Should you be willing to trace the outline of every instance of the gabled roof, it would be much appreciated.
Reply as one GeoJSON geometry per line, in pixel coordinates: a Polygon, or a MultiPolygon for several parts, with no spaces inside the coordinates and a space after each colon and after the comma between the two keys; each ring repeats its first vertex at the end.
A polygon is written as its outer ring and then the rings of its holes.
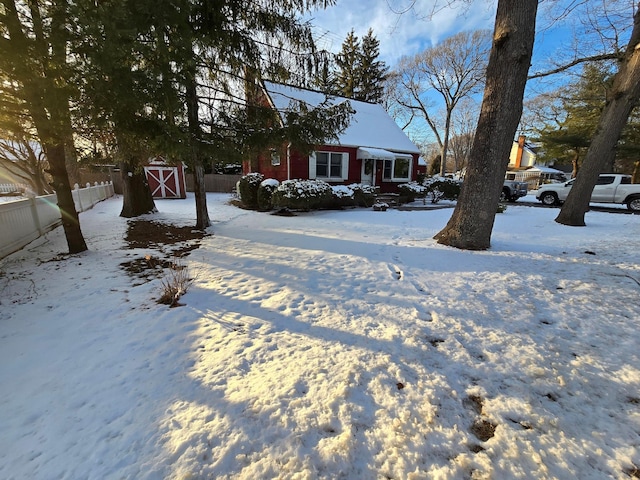
{"type": "Polygon", "coordinates": [[[303,102],[313,107],[317,107],[328,98],[330,104],[338,104],[348,100],[355,112],[351,118],[350,125],[339,137],[337,145],[352,147],[368,147],[406,153],[419,154],[420,150],[407,136],[383,108],[379,105],[335,96],[329,97],[323,93],[275,83],[264,81],[266,92],[274,107],[279,111],[286,111],[291,101],[295,100],[303,102]]]}

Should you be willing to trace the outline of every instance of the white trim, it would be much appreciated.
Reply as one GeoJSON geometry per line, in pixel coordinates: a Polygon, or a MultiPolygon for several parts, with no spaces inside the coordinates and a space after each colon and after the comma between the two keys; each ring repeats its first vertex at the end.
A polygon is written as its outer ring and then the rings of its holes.
{"type": "Polygon", "coordinates": [[[379,160],[393,160],[399,155],[384,149],[367,147],[359,147],[357,151],[357,159],[364,160],[368,159],[379,160]]]}
{"type": "Polygon", "coordinates": [[[316,153],[312,152],[309,157],[309,179],[316,179],[316,153]]]}
{"type": "Polygon", "coordinates": [[[346,152],[342,152],[319,150],[312,153],[309,157],[309,179],[320,179],[329,182],[340,182],[348,179],[349,167],[349,154],[346,152]],[[327,153],[329,160],[327,168],[330,175],[331,169],[331,155],[341,155],[341,173],[340,177],[334,177],[330,176],[324,177],[318,177],[317,170],[317,163],[316,154],[319,153],[327,153]]]}

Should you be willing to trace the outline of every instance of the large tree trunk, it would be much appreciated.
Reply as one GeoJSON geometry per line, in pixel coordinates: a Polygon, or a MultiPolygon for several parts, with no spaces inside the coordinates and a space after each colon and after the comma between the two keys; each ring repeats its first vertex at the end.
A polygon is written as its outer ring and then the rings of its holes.
{"type": "Polygon", "coordinates": [[[491,52],[488,65],[485,89],[481,111],[462,190],[453,214],[446,227],[434,237],[439,243],[463,249],[480,250],[489,248],[491,235],[510,152],[522,110],[522,102],[533,48],[538,0],[499,0],[498,4],[491,52]]]}
{"type": "MultiPolygon", "coordinates": [[[[69,96],[64,89],[65,82],[56,69],[64,70],[65,58],[49,58],[50,49],[58,51],[60,45],[66,45],[66,30],[59,30],[52,23],[52,38],[46,39],[38,2],[29,3],[35,37],[33,42],[26,37],[18,13],[18,8],[15,1],[2,3],[5,8],[4,23],[9,35],[9,40],[15,52],[28,52],[31,45],[43,66],[42,71],[33,70],[33,62],[27,62],[22,58],[13,64],[16,80],[23,84],[22,95],[48,160],[68,247],[71,254],[88,250],[80,228],[78,213],[75,209],[65,163],[65,140],[60,128],[61,120],[66,113],[60,109],[65,105],[68,113],[69,96]],[[53,38],[53,30],[59,33],[53,38]]],[[[63,13],[65,5],[62,1],[56,10],[59,14],[63,13]]]]}
{"type": "Polygon", "coordinates": [[[144,214],[157,212],[144,171],[136,162],[122,161],[120,167],[122,181],[123,197],[123,205],[120,216],[126,218],[133,218],[144,214]]]}
{"type": "Polygon", "coordinates": [[[53,178],[53,185],[56,193],[58,206],[60,211],[63,227],[70,255],[88,250],[80,228],[79,219],[73,199],[65,164],[66,160],[64,142],[62,141],[55,145],[45,144],[44,147],[49,162],[50,172],[53,178]]]}
{"type": "Polygon", "coordinates": [[[615,148],[622,132],[627,123],[629,115],[640,98],[640,9],[634,14],[634,26],[629,43],[624,57],[615,76],[611,92],[600,118],[598,125],[575,182],[560,212],[555,221],[562,224],[572,226],[585,226],[584,216],[589,207],[590,198],[600,173],[607,169],[607,165],[612,165],[615,157],[615,148]]]}

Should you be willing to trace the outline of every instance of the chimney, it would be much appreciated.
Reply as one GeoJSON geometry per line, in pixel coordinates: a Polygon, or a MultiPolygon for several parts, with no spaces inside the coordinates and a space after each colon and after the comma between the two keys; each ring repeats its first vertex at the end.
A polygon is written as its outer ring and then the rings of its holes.
{"type": "Polygon", "coordinates": [[[518,139],[518,145],[515,162],[515,168],[518,169],[522,166],[521,165],[524,149],[526,137],[524,135],[520,135],[518,139]]]}

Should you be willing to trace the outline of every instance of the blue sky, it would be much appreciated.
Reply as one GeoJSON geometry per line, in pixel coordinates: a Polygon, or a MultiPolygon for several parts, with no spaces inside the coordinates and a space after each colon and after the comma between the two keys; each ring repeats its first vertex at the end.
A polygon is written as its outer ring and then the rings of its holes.
{"type": "MultiPolygon", "coordinates": [[[[318,10],[308,15],[319,47],[335,53],[339,52],[342,43],[352,28],[360,39],[371,27],[380,43],[380,57],[392,69],[401,57],[414,55],[461,31],[483,29],[493,30],[497,0],[461,0],[456,3],[457,9],[448,7],[441,9],[430,18],[429,14],[435,0],[337,0],[337,4],[324,10],[318,10]],[[399,14],[413,4],[413,9],[399,14]]],[[[562,46],[571,42],[570,23],[551,19],[544,2],[540,5],[537,23],[538,34],[536,40],[532,70],[542,70],[550,57],[554,58],[562,46]]],[[[556,6],[563,2],[550,2],[556,6]]]]}
{"type": "Polygon", "coordinates": [[[363,37],[371,27],[380,43],[380,57],[392,68],[402,56],[415,54],[458,32],[465,30],[492,29],[495,12],[495,1],[474,2],[465,10],[443,9],[431,19],[425,17],[431,1],[417,0],[415,9],[401,14],[411,2],[407,0],[337,0],[337,5],[310,14],[319,47],[337,53],[348,33],[353,29],[358,37],[363,37]]]}

